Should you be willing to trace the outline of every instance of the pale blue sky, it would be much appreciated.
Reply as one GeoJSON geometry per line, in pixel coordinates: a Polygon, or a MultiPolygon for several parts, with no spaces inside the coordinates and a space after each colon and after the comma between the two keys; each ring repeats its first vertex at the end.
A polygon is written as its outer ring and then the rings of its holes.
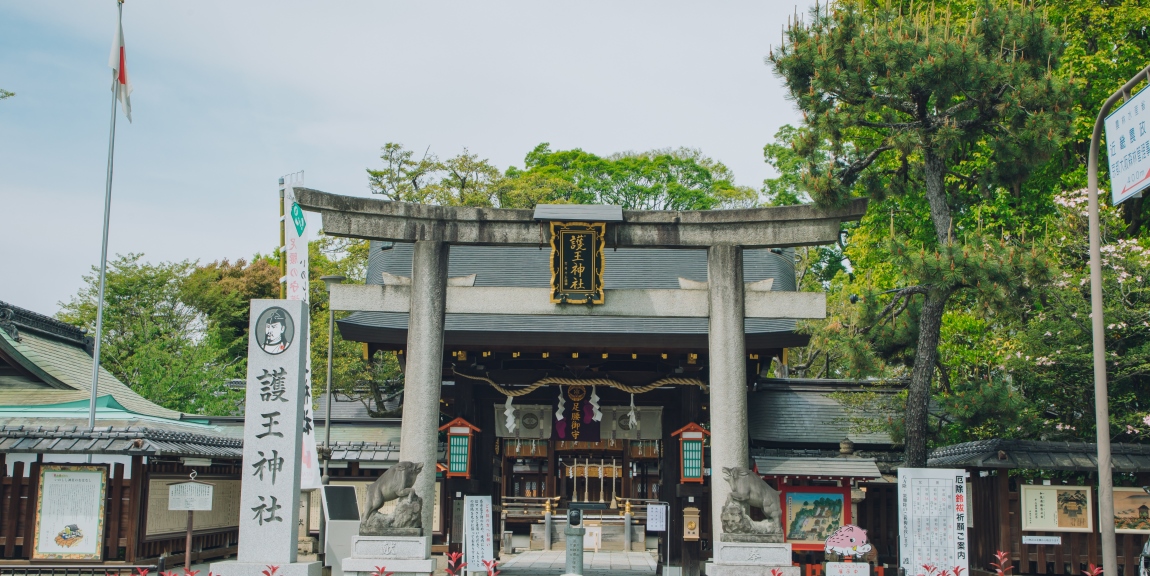
{"type": "MultiPolygon", "coordinates": [[[[760,152],[781,124],[796,122],[797,114],[763,58],[796,5],[792,2],[327,2],[149,2],[128,0],[124,20],[134,124],[118,120],[110,253],[143,252],[149,261],[236,258],[271,250],[276,242],[276,179],[284,174],[304,169],[308,186],[340,194],[367,195],[364,168],[376,165],[380,146],[390,140],[446,157],[468,148],[501,168],[522,164],[524,155],[540,142],[599,153],[683,146],[698,148],[732,167],[739,183],[758,187],[769,172],[760,152]]],[[[50,315],[80,287],[80,276],[98,261],[111,95],[108,56],[117,14],[114,0],[27,2],[0,0],[0,87],[18,94],[0,103],[0,299],[50,315]]]]}

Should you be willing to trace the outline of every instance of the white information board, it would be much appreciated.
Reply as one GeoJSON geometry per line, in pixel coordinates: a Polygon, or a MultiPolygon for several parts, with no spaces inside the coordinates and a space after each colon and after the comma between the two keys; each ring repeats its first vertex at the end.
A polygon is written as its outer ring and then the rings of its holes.
{"type": "Polygon", "coordinates": [[[1150,90],[1142,89],[1107,117],[1105,130],[1107,154],[1109,162],[1112,193],[1112,204],[1115,205],[1138,194],[1150,185],[1150,90]]]}
{"type": "Polygon", "coordinates": [[[966,493],[966,472],[961,469],[900,468],[898,476],[899,484],[899,508],[900,564],[908,574],[919,574],[923,565],[934,565],[953,574],[960,568],[962,573],[968,573],[968,541],[967,537],[968,497],[966,493]]]}
{"type": "Polygon", "coordinates": [[[483,560],[494,560],[493,539],[492,507],[491,496],[464,496],[464,542],[466,555],[465,560],[468,566],[468,570],[483,571],[483,560]]]}
{"type": "Polygon", "coordinates": [[[168,488],[168,511],[212,511],[213,497],[214,487],[210,484],[199,482],[190,481],[170,484],[168,488]]]}
{"type": "Polygon", "coordinates": [[[667,513],[667,504],[649,504],[647,510],[646,531],[666,531],[667,513]]]}

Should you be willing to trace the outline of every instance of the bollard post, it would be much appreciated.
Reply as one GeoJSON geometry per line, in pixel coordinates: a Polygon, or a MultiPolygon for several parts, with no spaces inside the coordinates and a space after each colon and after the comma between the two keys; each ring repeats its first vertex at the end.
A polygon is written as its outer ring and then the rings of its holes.
{"type": "Polygon", "coordinates": [[[624,513],[624,544],[625,552],[632,552],[632,541],[633,537],[632,530],[632,524],[633,518],[631,512],[624,513]]]}
{"type": "Polygon", "coordinates": [[[549,510],[545,512],[544,519],[544,532],[543,551],[551,551],[551,542],[553,525],[552,514],[549,510]]]}
{"type": "Polygon", "coordinates": [[[565,576],[583,576],[583,537],[586,531],[582,524],[582,515],[580,509],[568,510],[568,521],[565,529],[566,541],[566,551],[565,576]]]}

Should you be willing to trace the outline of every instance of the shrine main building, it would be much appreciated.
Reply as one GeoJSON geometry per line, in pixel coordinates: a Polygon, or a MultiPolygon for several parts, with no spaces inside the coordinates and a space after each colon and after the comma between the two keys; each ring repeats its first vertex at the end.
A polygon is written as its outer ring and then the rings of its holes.
{"type": "MultiPolygon", "coordinates": [[[[586,513],[603,549],[645,549],[656,535],[643,532],[645,507],[658,501],[670,503],[669,533],[673,558],[689,565],[709,556],[710,543],[718,539],[718,512],[729,490],[721,469],[734,466],[753,468],[776,484],[786,481],[769,449],[837,448],[846,433],[818,426],[818,410],[832,404],[824,390],[771,380],[787,348],[804,346],[810,337],[795,331],[797,319],[825,317],[825,294],[797,292],[793,247],[836,242],[843,221],[856,220],[865,213],[865,199],[829,211],[807,206],[700,212],[624,211],[614,206],[542,205],[533,211],[427,206],[339,196],[298,188],[293,191],[302,209],[322,213],[325,234],[372,240],[366,284],[332,286],[331,308],[352,313],[336,323],[343,339],[364,343],[368,353],[394,351],[405,376],[399,459],[439,465],[439,479],[421,476],[417,490],[437,507],[425,506],[424,526],[437,526],[437,544],[455,544],[461,495],[491,495],[501,519],[499,535],[534,549],[562,546],[562,527],[546,530],[541,519],[548,510],[558,519],[571,505],[605,509],[586,513]],[[804,398],[803,414],[777,410],[758,389],[804,398]],[[751,456],[753,430],[790,428],[790,438],[759,434],[765,456],[751,456]]],[[[873,459],[815,457],[793,475],[834,479],[815,489],[839,494],[839,523],[849,520],[850,494],[859,481],[880,477],[873,459]]],[[[854,444],[890,443],[880,435],[854,435],[854,444]]]]}

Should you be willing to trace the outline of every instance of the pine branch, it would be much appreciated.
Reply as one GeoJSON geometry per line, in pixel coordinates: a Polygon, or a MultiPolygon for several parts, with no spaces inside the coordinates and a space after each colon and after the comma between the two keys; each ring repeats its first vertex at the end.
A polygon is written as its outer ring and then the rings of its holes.
{"type": "Polygon", "coordinates": [[[891,123],[864,121],[858,121],[857,124],[866,127],[880,129],[893,129],[900,130],[920,128],[924,127],[924,123],[919,121],[895,123],[891,123]]]}
{"type": "Polygon", "coordinates": [[[930,288],[926,286],[912,286],[895,291],[895,297],[880,313],[872,325],[860,330],[860,334],[864,335],[870,332],[874,328],[884,323],[888,316],[892,320],[904,311],[909,304],[910,300],[909,296],[916,294],[927,294],[930,288]],[[901,301],[902,306],[898,307],[901,301]]]}
{"type": "Polygon", "coordinates": [[[863,157],[849,165],[839,172],[838,177],[845,187],[851,186],[857,178],[858,174],[868,167],[884,152],[893,149],[893,146],[887,145],[878,147],[863,157]]]}

